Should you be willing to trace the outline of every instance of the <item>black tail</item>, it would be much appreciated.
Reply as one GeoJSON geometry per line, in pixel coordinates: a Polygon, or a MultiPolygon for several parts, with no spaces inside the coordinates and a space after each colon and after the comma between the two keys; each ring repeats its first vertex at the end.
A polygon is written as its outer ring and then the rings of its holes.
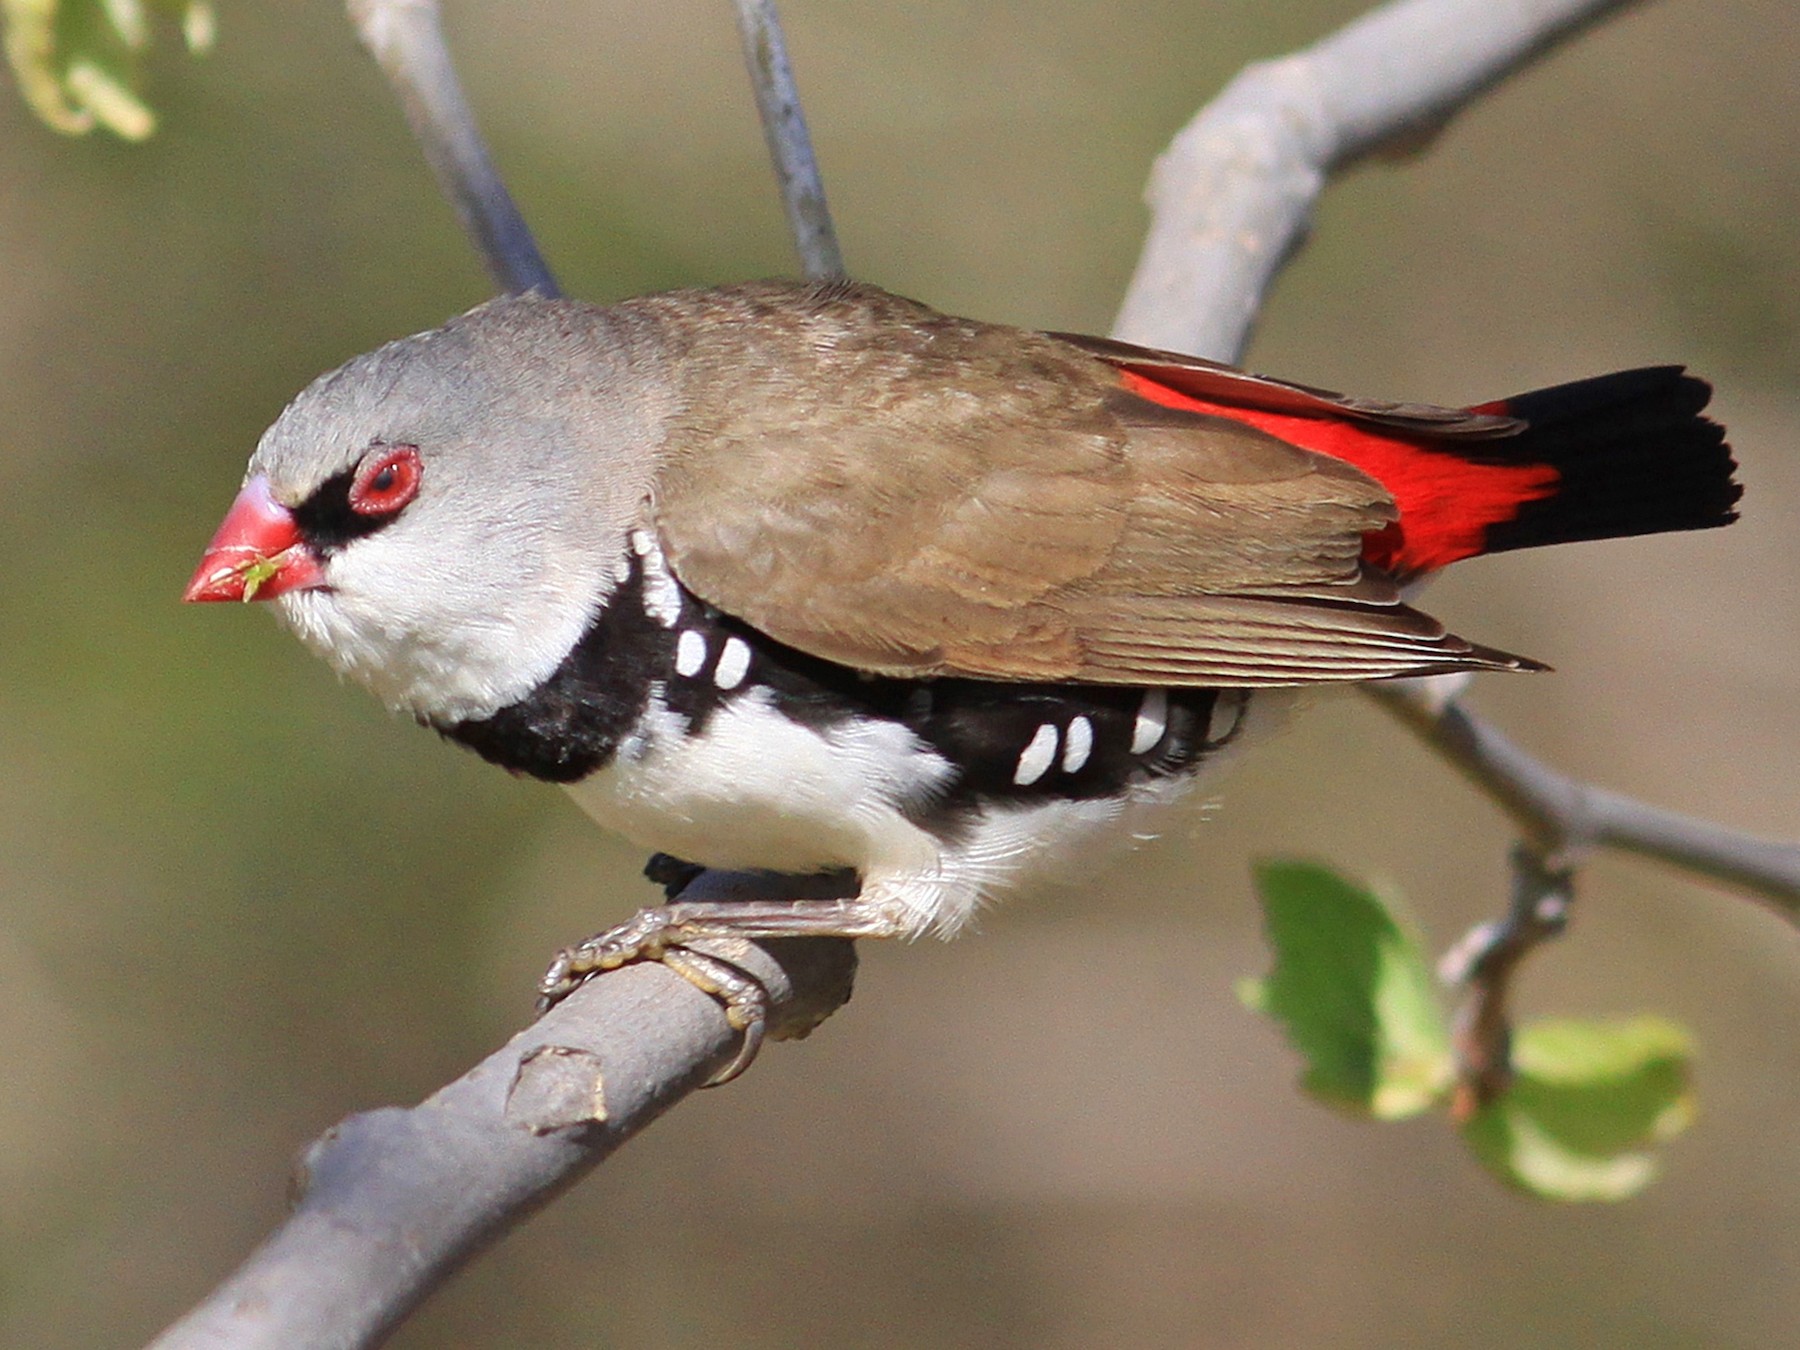
{"type": "Polygon", "coordinates": [[[1513,519],[1488,527],[1485,553],[1558,543],[1717,527],[1733,522],[1742,489],[1733,477],[1736,467],[1722,426],[1700,415],[1711,398],[1711,386],[1676,366],[1624,371],[1523,394],[1482,408],[1526,421],[1526,431],[1481,448],[1504,453],[1508,462],[1548,463],[1562,476],[1552,494],[1523,504],[1513,519]]]}

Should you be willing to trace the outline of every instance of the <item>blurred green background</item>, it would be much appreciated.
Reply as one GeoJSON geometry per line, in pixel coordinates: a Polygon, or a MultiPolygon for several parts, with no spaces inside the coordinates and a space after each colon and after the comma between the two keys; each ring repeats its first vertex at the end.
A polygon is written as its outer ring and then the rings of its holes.
{"type": "MultiPolygon", "coordinates": [[[[261,613],[175,603],[261,429],[318,370],[481,300],[486,285],[336,4],[225,4],[215,56],[154,62],[163,131],[144,147],[56,138],[0,97],[0,1280],[0,1344],[68,1347],[139,1343],[201,1296],[280,1216],[289,1157],[346,1112],[425,1095],[519,1025],[546,953],[647,901],[634,855],[593,831],[555,791],[511,781],[343,688],[261,613]]],[[[776,1048],[742,1084],[691,1101],[434,1299],[399,1346],[1746,1347],[1792,1343],[1800,1281],[1800,941],[1757,908],[1639,864],[1595,864],[1570,937],[1529,972],[1526,1012],[1668,1012],[1701,1038],[1701,1117],[1647,1197],[1619,1208],[1553,1209],[1499,1191],[1435,1120],[1377,1129],[1302,1101],[1292,1054],[1232,997],[1232,980],[1263,967],[1246,861],[1261,852],[1313,853],[1400,886],[1438,947],[1502,902],[1508,832],[1494,812],[1357,697],[1334,697],[1239,773],[1221,809],[1082,890],[1003,908],[958,944],[867,950],[856,1001],[804,1046],[776,1048]]],[[[1662,0],[1588,35],[1467,114],[1422,160],[1363,168],[1327,197],[1313,243],[1272,298],[1251,360],[1270,372],[1385,396],[1464,402],[1638,362],[1685,360],[1714,378],[1750,490],[1741,525],[1706,536],[1589,546],[1474,564],[1438,586],[1431,605],[1471,636],[1553,661],[1555,676],[1485,680],[1476,703],[1572,773],[1761,833],[1793,837],[1800,814],[1800,461],[1799,11],[1790,0],[1662,0]]],[[[1145,226],[1140,187],[1159,147],[1244,61],[1305,43],[1362,10],[1361,0],[1067,0],[1029,5],[786,0],[791,43],[853,270],[946,308],[1048,327],[1106,329],[1145,226]]],[[[448,11],[466,78],[518,197],[570,292],[590,298],[792,270],[725,4],[462,1],[448,11]]]]}

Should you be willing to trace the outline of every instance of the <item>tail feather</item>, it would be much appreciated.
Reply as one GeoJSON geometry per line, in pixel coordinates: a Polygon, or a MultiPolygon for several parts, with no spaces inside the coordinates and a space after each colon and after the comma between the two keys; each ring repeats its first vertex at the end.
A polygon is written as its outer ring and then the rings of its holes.
{"type": "Polygon", "coordinates": [[[1487,527],[1483,552],[1720,526],[1733,522],[1742,488],[1733,478],[1736,467],[1722,426],[1701,415],[1711,396],[1710,385],[1675,366],[1630,370],[1527,393],[1476,409],[1512,416],[1528,424],[1518,436],[1457,446],[1457,454],[1496,462],[1546,464],[1559,474],[1549,493],[1521,503],[1512,517],[1487,527]]]}

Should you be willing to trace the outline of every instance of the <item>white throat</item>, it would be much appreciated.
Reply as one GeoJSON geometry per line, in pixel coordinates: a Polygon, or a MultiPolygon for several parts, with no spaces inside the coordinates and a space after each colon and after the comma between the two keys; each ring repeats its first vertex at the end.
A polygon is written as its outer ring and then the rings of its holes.
{"type": "Polygon", "coordinates": [[[274,602],[283,620],[305,644],[345,676],[366,687],[394,711],[440,726],[482,719],[523,698],[550,676],[577,644],[625,570],[622,557],[609,577],[582,551],[542,550],[535,576],[502,573],[491,586],[471,578],[427,577],[424,585],[402,588],[357,584],[366,575],[384,573],[390,580],[406,562],[383,535],[363,540],[326,563],[327,588],[286,593],[274,602]]]}

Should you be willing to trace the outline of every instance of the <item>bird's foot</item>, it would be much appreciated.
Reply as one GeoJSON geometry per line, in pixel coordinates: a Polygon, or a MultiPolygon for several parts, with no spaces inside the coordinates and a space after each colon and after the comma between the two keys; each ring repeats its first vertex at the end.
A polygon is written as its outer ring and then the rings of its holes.
{"type": "Polygon", "coordinates": [[[729,1026],[743,1034],[738,1054],[706,1087],[727,1083],[750,1067],[766,1035],[769,1009],[768,992],[756,977],[724,957],[694,948],[693,943],[721,939],[751,940],[814,937],[854,938],[895,936],[906,931],[888,906],[864,899],[815,900],[683,901],[645,909],[628,921],[558,953],[539,983],[539,1010],[544,1013],[593,976],[638,961],[660,962],[723,1004],[729,1026]]]}

